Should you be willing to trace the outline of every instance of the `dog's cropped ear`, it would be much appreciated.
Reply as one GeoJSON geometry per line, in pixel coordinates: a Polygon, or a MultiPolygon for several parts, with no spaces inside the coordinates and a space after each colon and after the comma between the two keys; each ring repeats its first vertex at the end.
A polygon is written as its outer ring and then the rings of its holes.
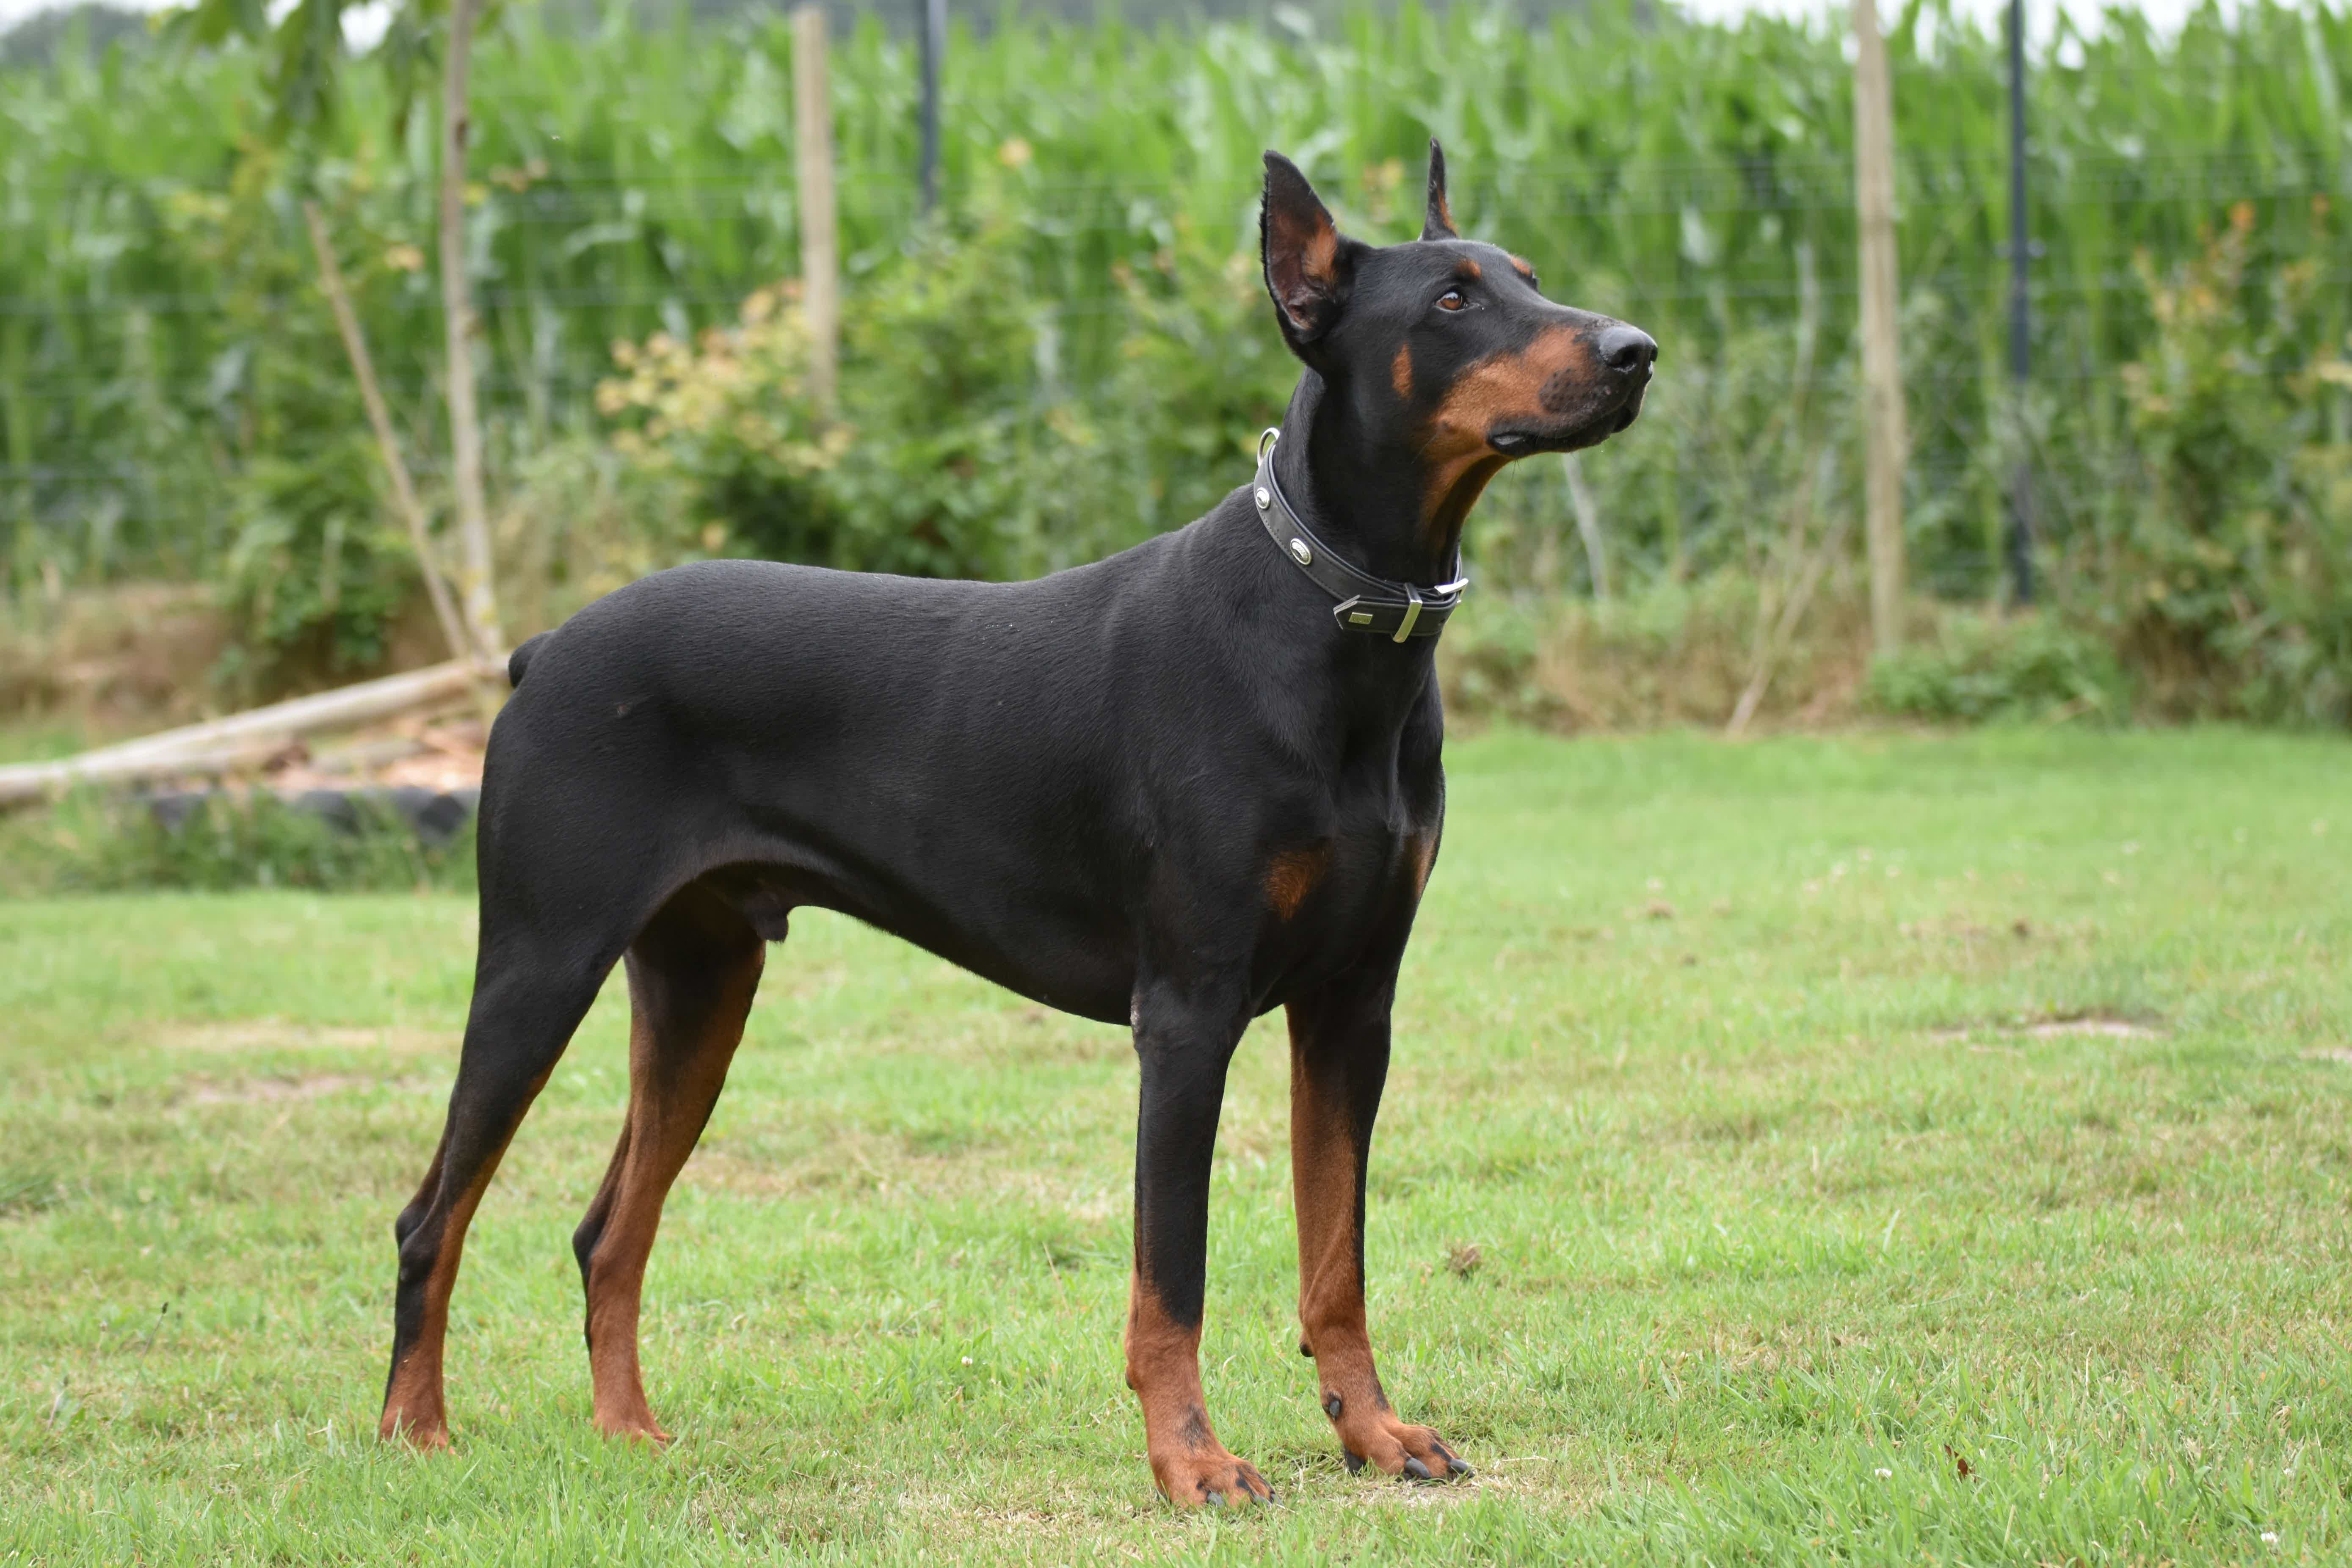
{"type": "Polygon", "coordinates": [[[1425,219],[1421,239],[1424,241],[1459,237],[1452,217],[1446,194],[1446,175],[1444,153],[1438,140],[1433,137],[1430,145],[1425,219]]]}
{"type": "Polygon", "coordinates": [[[1316,341],[1329,330],[1346,301],[1361,244],[1339,234],[1330,216],[1299,169],[1281,154],[1269,151],[1265,154],[1265,182],[1261,214],[1261,241],[1265,279],[1286,339],[1296,350],[1316,341]]]}

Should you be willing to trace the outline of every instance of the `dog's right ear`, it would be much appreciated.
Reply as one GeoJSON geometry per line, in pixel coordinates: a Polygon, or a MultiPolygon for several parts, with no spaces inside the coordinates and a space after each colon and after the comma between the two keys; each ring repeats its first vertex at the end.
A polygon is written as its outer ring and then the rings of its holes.
{"type": "Polygon", "coordinates": [[[1261,214],[1261,243],[1265,279],[1286,341],[1298,352],[1328,331],[1347,300],[1360,244],[1342,236],[1302,173],[1280,153],[1265,153],[1265,180],[1261,214]]]}

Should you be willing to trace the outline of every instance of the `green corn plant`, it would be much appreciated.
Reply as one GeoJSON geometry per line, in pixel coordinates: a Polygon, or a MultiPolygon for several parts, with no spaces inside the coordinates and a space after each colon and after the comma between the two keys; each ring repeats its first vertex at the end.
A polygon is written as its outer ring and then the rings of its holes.
{"type": "MultiPolygon", "coordinates": [[[[1848,68],[1827,26],[1765,17],[1706,25],[1618,0],[1539,16],[1407,3],[1327,18],[1144,27],[1013,18],[952,33],[944,77],[943,222],[1003,221],[1018,231],[1033,401],[1088,407],[1116,433],[1115,399],[1153,395],[1133,366],[1139,332],[1187,343],[1212,366],[1265,324],[1213,297],[1223,256],[1248,273],[1259,150],[1278,145],[1307,168],[1348,228],[1377,241],[1411,236],[1427,137],[1446,141],[1464,227],[1531,258],[1554,295],[1638,321],[1665,345],[1654,417],[1587,460],[1592,495],[1634,578],[1762,564],[1784,547],[1793,489],[1831,509],[1851,481],[1853,275],[1848,68]],[[1190,278],[1181,310],[1135,279],[1190,278]]],[[[2316,268],[2302,341],[2341,343],[2347,331],[2352,16],[2338,0],[2201,9],[2168,37],[2121,7],[2094,31],[2063,21],[2032,65],[2037,400],[2020,415],[2004,379],[2006,110],[2000,40],[1941,0],[1916,0],[1893,18],[1906,364],[1916,434],[1909,509],[1921,581],[1948,595],[1992,589],[2006,472],[2021,451],[2035,464],[2049,540],[2087,533],[2137,438],[2118,376],[2157,333],[2133,258],[2179,265],[2231,206],[2251,204],[2250,279],[2291,263],[2316,268]]],[[[232,41],[194,57],[150,45],[9,68],[0,85],[0,517],[16,583],[223,571],[252,486],[282,487],[288,453],[331,451],[353,416],[318,359],[334,353],[291,198],[296,174],[269,143],[283,51],[232,41]]],[[[650,27],[620,5],[584,20],[505,7],[478,49],[467,254],[486,327],[479,349],[495,491],[555,446],[606,434],[592,401],[614,342],[694,335],[797,268],[787,25],[776,18],[650,27]]],[[[308,174],[330,211],[398,418],[429,437],[442,368],[432,289],[434,141],[395,70],[345,72],[339,112],[314,124],[308,174]]],[[[850,310],[889,296],[925,251],[914,193],[916,64],[911,42],[867,18],[833,51],[842,234],[850,310]]],[[[1113,525],[1005,558],[1052,562],[1181,520],[1179,500],[1216,493],[1242,459],[1224,438],[1154,447],[1161,471],[1106,482],[1113,525]]],[[[1489,583],[1528,582],[1574,559],[1558,471],[1529,466],[1496,489],[1474,543],[1489,583]]],[[[1201,398],[1197,430],[1231,422],[1210,374],[1151,378],[1201,398]]],[[[2314,382],[2322,430],[2352,438],[2347,390],[2314,382]]],[[[2247,285],[2249,330],[2263,331],[2272,303],[2247,285]]]]}

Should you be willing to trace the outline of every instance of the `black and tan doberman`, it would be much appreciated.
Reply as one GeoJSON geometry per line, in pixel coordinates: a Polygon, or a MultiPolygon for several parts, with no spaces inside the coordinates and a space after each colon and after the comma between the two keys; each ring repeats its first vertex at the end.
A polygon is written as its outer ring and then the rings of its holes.
{"type": "Polygon", "coordinates": [[[1457,548],[1465,514],[1502,464],[1593,445],[1633,422],[1656,351],[1635,328],[1547,300],[1524,260],[1455,235],[1434,143],[1422,239],[1381,248],[1345,237],[1292,163],[1266,154],[1261,252],[1278,330],[1304,367],[1278,438],[1270,431],[1255,479],[1191,525],[1094,563],[1020,584],[919,580],[740,560],[681,566],[617,590],[513,655],[515,693],[492,731],[480,807],[478,959],[461,1058],[438,1152],[396,1227],[399,1269],[383,1434],[430,1447],[448,1443],[442,1369],[446,1315],[467,1228],[505,1148],[616,961],[625,963],[632,1006],[630,1106],[610,1166],[577,1233],[596,1423],[608,1434],[663,1439],[641,1384],[636,1335],[642,1282],[665,1199],[719,1097],[771,943],[800,905],[846,912],[1046,1005],[1131,1027],[1140,1079],[1127,1379],[1140,1399],[1152,1477],[1178,1502],[1244,1502],[1269,1491],[1212,1431],[1198,1363],[1212,1155],[1230,1057],[1252,1017],[1287,1007],[1303,1349],[1349,1466],[1426,1479],[1467,1469],[1430,1428],[1400,1419],[1382,1392],[1367,1329],[1362,1276],[1366,1161],[1391,1051],[1391,1010],[1401,958],[1440,842],[1444,801],[1435,637],[1460,598],[1457,548]]]}

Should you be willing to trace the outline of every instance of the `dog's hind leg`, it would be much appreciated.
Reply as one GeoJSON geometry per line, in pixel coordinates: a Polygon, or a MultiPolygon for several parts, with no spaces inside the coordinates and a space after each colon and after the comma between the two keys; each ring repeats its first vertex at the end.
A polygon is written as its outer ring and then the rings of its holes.
{"type": "Polygon", "coordinates": [[[756,931],[723,900],[700,886],[691,886],[670,900],[641,933],[625,955],[632,1003],[631,1099],[623,1131],[601,1188],[573,1238],[586,1297],[585,1331],[593,1384],[594,1420],[606,1435],[667,1440],[650,1410],[640,1377],[637,1330],[643,1279],[666,1196],[709,1119],[737,1047],[764,962],[764,943],[756,931]]]}
{"type": "Polygon", "coordinates": [[[404,1435],[418,1447],[445,1447],[448,1441],[442,1370],[448,1303],[468,1224],[508,1143],[595,996],[611,963],[588,943],[524,935],[495,942],[486,934],[456,1081],[441,1141],[416,1196],[394,1223],[399,1254],[393,1352],[379,1433],[385,1437],[404,1435]]]}

